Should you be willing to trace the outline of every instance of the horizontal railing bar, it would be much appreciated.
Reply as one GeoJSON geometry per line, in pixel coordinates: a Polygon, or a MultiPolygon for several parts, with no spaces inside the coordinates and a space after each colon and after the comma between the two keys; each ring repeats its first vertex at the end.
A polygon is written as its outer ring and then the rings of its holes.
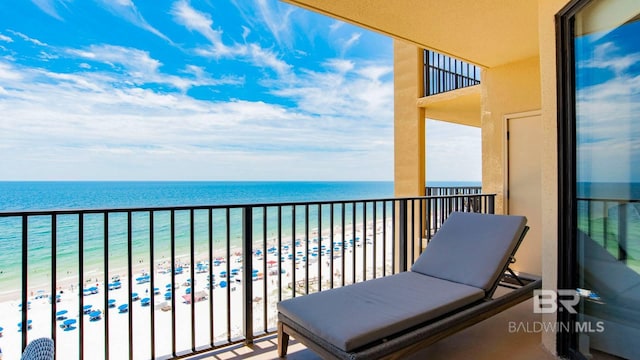
{"type": "Polygon", "coordinates": [[[462,194],[442,195],[403,197],[394,197],[363,199],[345,200],[329,200],[305,202],[287,202],[236,204],[214,205],[178,206],[118,208],[92,209],[45,210],[0,212],[0,217],[29,216],[64,215],[91,214],[99,214],[105,212],[116,213],[143,212],[156,211],[154,212],[171,211],[199,210],[232,209],[239,209],[249,207],[257,208],[262,207],[319,205],[340,204],[346,204],[379,201],[396,201],[416,199],[449,198],[476,196],[490,197],[497,195],[494,193],[482,193],[480,194],[462,194]]]}

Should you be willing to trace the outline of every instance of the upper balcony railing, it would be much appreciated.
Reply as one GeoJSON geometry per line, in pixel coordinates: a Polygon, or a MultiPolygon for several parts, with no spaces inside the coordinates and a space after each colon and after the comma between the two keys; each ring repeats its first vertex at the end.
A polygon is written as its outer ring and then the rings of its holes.
{"type": "Polygon", "coordinates": [[[470,64],[433,51],[424,50],[424,96],[429,96],[466,87],[480,84],[480,76],[481,72],[479,68],[470,64]]]}
{"type": "Polygon", "coordinates": [[[3,312],[4,340],[4,355],[15,359],[30,340],[39,337],[51,337],[56,342],[56,359],[105,359],[174,358],[206,351],[238,342],[251,343],[255,337],[274,332],[277,320],[276,304],[280,300],[389,275],[408,269],[449,214],[454,211],[493,213],[495,195],[478,194],[344,201],[154,208],[22,212],[0,212],[0,252],[16,254],[3,258],[0,295],[10,300],[14,311],[3,312]]]}

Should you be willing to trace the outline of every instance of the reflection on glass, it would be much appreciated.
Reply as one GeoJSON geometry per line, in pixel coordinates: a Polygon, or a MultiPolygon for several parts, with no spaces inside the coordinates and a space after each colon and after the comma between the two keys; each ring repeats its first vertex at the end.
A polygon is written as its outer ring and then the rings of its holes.
{"type": "Polygon", "coordinates": [[[637,342],[640,337],[640,40],[640,22],[636,21],[638,10],[613,11],[609,2],[594,0],[575,17],[576,120],[577,232],[579,276],[580,311],[577,322],[583,326],[576,329],[579,351],[588,356],[606,353],[626,358],[640,358],[640,347],[637,342]]]}

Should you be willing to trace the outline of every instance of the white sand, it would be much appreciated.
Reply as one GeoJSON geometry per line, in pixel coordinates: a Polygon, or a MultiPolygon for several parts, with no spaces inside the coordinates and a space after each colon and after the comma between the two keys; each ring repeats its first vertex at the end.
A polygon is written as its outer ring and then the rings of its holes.
{"type": "MultiPolygon", "coordinates": [[[[129,313],[119,313],[117,307],[128,302],[127,278],[122,277],[122,289],[108,291],[108,298],[116,300],[116,308],[108,308],[104,301],[105,285],[99,282],[100,293],[82,297],[85,305],[92,304],[93,308],[108,311],[110,359],[128,359],[129,347],[129,313]]],[[[235,339],[242,336],[243,298],[242,285],[231,280],[234,291],[230,291],[231,321],[231,334],[227,334],[227,289],[216,286],[213,292],[213,306],[214,340],[215,344],[224,343],[228,338],[235,339]]],[[[162,311],[159,305],[165,302],[166,284],[171,283],[171,274],[158,272],[154,275],[155,287],[160,288],[160,294],[154,296],[149,284],[137,284],[133,281],[133,292],[137,292],[141,298],[154,297],[155,305],[155,354],[157,358],[167,358],[172,352],[171,311],[162,311]]],[[[259,333],[264,330],[264,285],[267,285],[267,330],[273,330],[276,325],[278,290],[277,265],[263,269],[264,261],[262,256],[253,256],[253,268],[266,275],[266,281],[253,281],[254,333],[259,333]]],[[[104,358],[105,336],[104,332],[105,316],[99,321],[89,321],[89,316],[78,312],[79,304],[78,289],[76,285],[73,291],[65,290],[56,306],[56,310],[68,310],[66,317],[77,320],[83,315],[84,346],[85,358],[92,359],[104,358]]],[[[4,328],[0,343],[5,359],[16,359],[20,357],[21,333],[16,330],[22,314],[19,310],[19,300],[0,302],[0,326],[4,328]]],[[[175,276],[175,283],[181,286],[175,290],[176,348],[178,353],[190,350],[192,344],[191,305],[185,304],[182,296],[187,288],[184,284],[191,275],[186,266],[184,273],[175,276]]],[[[132,302],[133,330],[133,353],[135,359],[147,359],[151,357],[151,306],[142,307],[140,300],[132,302]]],[[[356,237],[362,238],[356,247],[346,246],[344,258],[340,257],[341,251],[334,253],[334,286],[338,287],[342,282],[340,271],[343,259],[345,266],[345,284],[352,283],[352,250],[356,250],[356,281],[362,281],[364,241],[361,231],[356,231],[356,237]]],[[[47,299],[32,299],[28,317],[33,320],[32,328],[29,332],[29,339],[51,336],[51,305],[47,299]]],[[[58,326],[63,321],[56,321],[56,350],[58,359],[78,358],[80,326],[78,321],[75,329],[66,331],[58,326]]],[[[195,303],[195,336],[196,348],[210,346],[210,303],[208,299],[195,303]]],[[[318,258],[320,258],[321,285],[323,290],[329,288],[331,274],[327,263],[329,254],[316,257],[309,256],[309,293],[318,291],[318,258]]],[[[281,245],[289,245],[289,250],[281,253],[285,260],[282,265],[282,299],[292,296],[292,260],[288,260],[288,254],[304,250],[304,245],[292,249],[290,238],[281,245]]],[[[372,224],[368,225],[367,232],[367,280],[374,277],[373,263],[372,224]]],[[[382,222],[376,225],[377,250],[376,255],[377,276],[382,276],[382,222]]],[[[320,250],[323,244],[328,250],[331,246],[327,233],[323,236],[321,243],[311,240],[318,235],[312,232],[309,242],[309,254],[315,246],[320,250]]],[[[195,292],[206,291],[208,272],[195,274],[195,292]]],[[[392,233],[387,228],[387,272],[390,272],[392,233]]],[[[217,283],[225,279],[220,277],[220,271],[227,271],[227,263],[211,267],[217,283]]],[[[295,281],[305,280],[305,262],[298,262],[295,281]]],[[[237,256],[231,256],[230,269],[243,267],[237,256]]],[[[279,255],[267,254],[267,261],[279,261],[279,255]]],[[[342,241],[340,233],[335,232],[334,241],[342,241]]],[[[352,237],[351,229],[347,229],[345,236],[347,240],[352,237]]],[[[298,293],[304,293],[304,287],[298,287],[298,293]]],[[[267,248],[276,245],[271,240],[267,248]]],[[[241,271],[237,277],[243,276],[241,271]]],[[[141,275],[135,274],[134,279],[141,275]]]]}

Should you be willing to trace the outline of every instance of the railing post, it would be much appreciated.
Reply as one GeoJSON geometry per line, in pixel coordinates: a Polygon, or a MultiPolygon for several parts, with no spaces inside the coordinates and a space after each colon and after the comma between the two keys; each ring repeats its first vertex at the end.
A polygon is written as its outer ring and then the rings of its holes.
{"type": "Polygon", "coordinates": [[[495,195],[491,195],[489,196],[488,197],[488,213],[490,214],[494,214],[495,212],[495,195]]]}
{"type": "MultiPolygon", "coordinates": [[[[617,207],[617,213],[618,241],[617,247],[618,249],[618,260],[622,261],[626,263],[627,257],[626,245],[627,241],[627,233],[628,235],[627,226],[627,203],[619,203],[617,207]]],[[[605,232],[604,236],[606,237],[607,233],[605,232]]]]}
{"type": "Polygon", "coordinates": [[[398,264],[400,273],[401,272],[407,271],[407,264],[408,250],[407,246],[408,242],[408,200],[404,199],[400,200],[399,213],[399,224],[398,222],[399,230],[399,262],[398,264]]]}
{"type": "Polygon", "coordinates": [[[243,266],[242,285],[243,283],[243,308],[244,326],[245,344],[248,345],[253,343],[253,297],[252,270],[253,266],[252,262],[253,258],[253,254],[252,250],[253,244],[253,229],[252,225],[253,221],[253,210],[251,206],[246,206],[242,208],[242,223],[243,227],[242,242],[243,266]]]}

